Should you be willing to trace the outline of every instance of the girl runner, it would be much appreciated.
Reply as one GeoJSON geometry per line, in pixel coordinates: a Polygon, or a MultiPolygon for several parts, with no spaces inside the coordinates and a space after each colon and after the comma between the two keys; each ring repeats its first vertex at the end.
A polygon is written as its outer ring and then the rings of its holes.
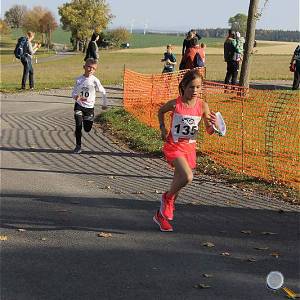
{"type": "Polygon", "coordinates": [[[196,168],[196,138],[201,118],[203,118],[206,130],[210,135],[214,133],[213,125],[216,125],[216,116],[214,112],[210,112],[208,104],[199,98],[202,87],[202,76],[197,69],[186,72],[179,85],[179,91],[180,95],[177,99],[171,100],[165,104],[159,109],[158,116],[162,138],[165,142],[163,149],[164,154],[168,162],[174,169],[174,176],[169,190],[162,195],[160,208],[155,214],[153,218],[154,222],[158,225],[161,231],[173,231],[172,225],[168,221],[173,219],[174,203],[181,189],[192,182],[193,176],[192,169],[196,168]],[[169,133],[167,135],[164,118],[164,114],[171,111],[171,124],[169,133]]]}

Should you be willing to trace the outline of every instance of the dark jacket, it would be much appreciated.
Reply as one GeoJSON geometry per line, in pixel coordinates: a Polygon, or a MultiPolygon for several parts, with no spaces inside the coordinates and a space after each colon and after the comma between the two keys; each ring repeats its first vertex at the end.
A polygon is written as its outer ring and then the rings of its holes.
{"type": "Polygon", "coordinates": [[[224,60],[227,62],[232,61],[234,57],[234,53],[236,52],[236,40],[232,38],[227,38],[224,43],[224,60]]]}
{"type": "Polygon", "coordinates": [[[95,41],[90,41],[87,48],[86,55],[84,59],[85,62],[88,58],[92,58],[96,60],[100,59],[99,58],[98,49],[98,47],[95,41]]]}
{"type": "MultiPolygon", "coordinates": [[[[182,52],[182,56],[184,56],[185,52],[187,49],[192,47],[191,43],[191,39],[189,39],[185,38],[183,42],[182,52]]],[[[202,37],[197,34],[199,33],[196,33],[196,36],[199,41],[202,37]]]]}

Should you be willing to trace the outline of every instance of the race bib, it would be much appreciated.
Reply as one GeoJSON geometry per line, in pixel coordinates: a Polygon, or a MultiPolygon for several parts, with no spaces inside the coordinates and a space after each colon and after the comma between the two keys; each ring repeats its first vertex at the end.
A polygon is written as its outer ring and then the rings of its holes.
{"type": "Polygon", "coordinates": [[[95,90],[94,86],[90,85],[87,86],[81,86],[79,89],[79,93],[77,94],[81,97],[81,101],[87,101],[87,102],[95,99],[92,99],[95,94],[95,90]]]}
{"type": "Polygon", "coordinates": [[[174,142],[178,142],[178,139],[187,139],[191,143],[195,142],[196,140],[198,129],[198,125],[201,119],[201,117],[197,116],[183,115],[175,113],[174,112],[171,130],[172,135],[174,142]]]}

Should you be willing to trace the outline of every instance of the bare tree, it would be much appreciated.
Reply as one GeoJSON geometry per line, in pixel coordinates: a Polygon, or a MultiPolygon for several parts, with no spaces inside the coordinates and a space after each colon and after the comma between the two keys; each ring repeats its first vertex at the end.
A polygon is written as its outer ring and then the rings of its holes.
{"type": "Polygon", "coordinates": [[[250,68],[251,64],[251,57],[253,52],[253,48],[255,39],[255,34],[256,22],[260,15],[258,14],[258,10],[259,0],[250,0],[249,8],[248,13],[247,28],[245,46],[244,54],[243,59],[239,84],[245,87],[249,87],[250,68]]]}
{"type": "Polygon", "coordinates": [[[5,22],[12,28],[17,28],[21,27],[23,22],[24,16],[27,10],[27,7],[23,5],[14,5],[14,6],[9,9],[9,10],[5,12],[5,22]]]}

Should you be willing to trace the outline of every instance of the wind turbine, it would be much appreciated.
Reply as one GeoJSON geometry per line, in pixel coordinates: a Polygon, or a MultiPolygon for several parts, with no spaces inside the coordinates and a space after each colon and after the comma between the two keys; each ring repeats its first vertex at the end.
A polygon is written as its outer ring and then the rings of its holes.
{"type": "Polygon", "coordinates": [[[135,20],[133,18],[131,21],[130,31],[131,35],[133,31],[133,28],[135,20]]]}
{"type": "Polygon", "coordinates": [[[146,21],[144,25],[144,34],[145,36],[148,26],[148,21],[146,21]]]}

